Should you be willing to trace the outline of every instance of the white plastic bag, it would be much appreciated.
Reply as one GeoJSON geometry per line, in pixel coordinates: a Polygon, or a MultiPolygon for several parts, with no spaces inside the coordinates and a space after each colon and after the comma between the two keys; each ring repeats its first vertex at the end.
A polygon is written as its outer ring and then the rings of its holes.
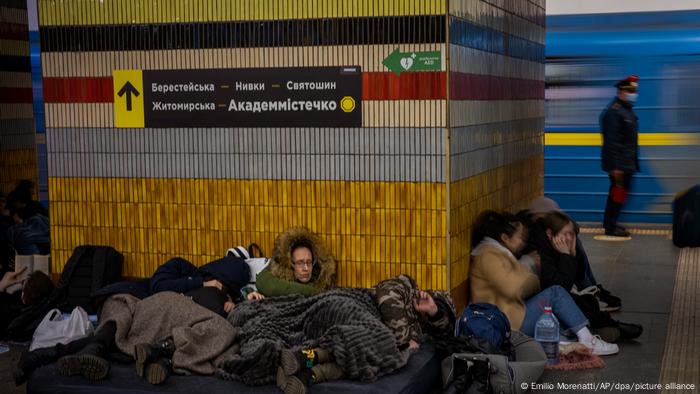
{"type": "Polygon", "coordinates": [[[40,348],[52,347],[59,343],[64,344],[89,335],[93,333],[94,329],[86,312],[80,307],[76,307],[68,318],[64,318],[60,310],[54,309],[48,312],[35,331],[30,348],[30,351],[40,348]]]}

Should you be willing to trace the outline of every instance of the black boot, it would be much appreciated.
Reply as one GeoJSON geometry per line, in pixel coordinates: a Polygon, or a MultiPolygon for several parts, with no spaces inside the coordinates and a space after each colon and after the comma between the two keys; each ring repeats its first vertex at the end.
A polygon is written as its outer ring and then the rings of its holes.
{"type": "Polygon", "coordinates": [[[144,376],[148,382],[154,385],[160,384],[165,381],[172,371],[172,360],[169,358],[160,358],[152,363],[146,364],[144,371],[144,376]]]}
{"type": "Polygon", "coordinates": [[[617,321],[620,332],[620,338],[626,340],[630,340],[638,338],[643,332],[643,327],[637,324],[621,322],[617,321]]]}
{"type": "Polygon", "coordinates": [[[105,348],[100,342],[92,342],[76,354],[65,356],[59,359],[57,363],[57,368],[60,373],[65,376],[81,375],[90,380],[96,381],[104,379],[108,374],[110,367],[109,362],[103,358],[105,348]]]}
{"type": "Polygon", "coordinates": [[[27,381],[33,371],[42,366],[51,364],[64,356],[77,353],[81,349],[93,341],[92,337],[83,338],[64,344],[60,343],[52,347],[39,349],[29,352],[24,352],[19,361],[14,376],[16,385],[19,386],[27,381]]]}
{"type": "Polygon", "coordinates": [[[116,330],[116,322],[110,321],[101,326],[90,339],[90,342],[78,351],[66,356],[60,358],[57,363],[58,372],[66,376],[81,375],[90,380],[100,380],[105,378],[109,372],[110,366],[109,362],[104,358],[105,354],[114,347],[116,330]]]}
{"type": "Polygon", "coordinates": [[[175,351],[175,345],[172,337],[167,338],[154,344],[145,343],[136,345],[134,349],[134,358],[136,366],[136,373],[143,378],[145,366],[150,363],[152,363],[161,358],[171,359],[175,351]]]}
{"type": "Polygon", "coordinates": [[[330,355],[327,350],[320,348],[315,348],[313,349],[302,349],[295,351],[288,349],[281,350],[279,356],[279,363],[286,375],[293,375],[303,368],[309,369],[320,363],[325,363],[330,361],[330,355]]]}

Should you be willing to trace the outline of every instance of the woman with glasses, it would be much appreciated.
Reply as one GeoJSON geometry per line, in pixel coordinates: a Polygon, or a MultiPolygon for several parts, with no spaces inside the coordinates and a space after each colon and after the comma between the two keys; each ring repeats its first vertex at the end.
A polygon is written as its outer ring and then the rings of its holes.
{"type": "Polygon", "coordinates": [[[324,245],[321,239],[307,228],[298,227],[286,230],[275,241],[272,257],[268,267],[259,273],[256,279],[256,286],[258,291],[248,294],[248,299],[257,299],[294,294],[300,294],[306,296],[312,296],[335,287],[335,279],[336,267],[334,258],[324,245]]]}

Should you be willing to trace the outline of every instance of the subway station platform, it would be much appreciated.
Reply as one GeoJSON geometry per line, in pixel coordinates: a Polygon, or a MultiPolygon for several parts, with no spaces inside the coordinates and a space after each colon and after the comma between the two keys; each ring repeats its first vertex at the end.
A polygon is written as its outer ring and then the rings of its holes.
{"type": "MultiPolygon", "coordinates": [[[[613,314],[617,320],[642,324],[645,331],[638,340],[620,343],[620,354],[603,358],[606,364],[604,368],[579,371],[547,372],[532,392],[596,392],[586,387],[598,387],[598,391],[616,392],[679,393],[698,392],[700,383],[700,320],[697,316],[700,306],[700,249],[678,249],[671,243],[669,230],[632,230],[632,240],[621,242],[607,242],[594,239],[600,232],[585,228],[581,236],[590,259],[597,280],[623,300],[622,310],[613,314]],[[677,389],[692,383],[696,389],[677,389]]],[[[22,347],[14,346],[11,352],[0,355],[0,391],[7,394],[25,392],[25,386],[15,388],[12,378],[12,373],[22,347]]]]}

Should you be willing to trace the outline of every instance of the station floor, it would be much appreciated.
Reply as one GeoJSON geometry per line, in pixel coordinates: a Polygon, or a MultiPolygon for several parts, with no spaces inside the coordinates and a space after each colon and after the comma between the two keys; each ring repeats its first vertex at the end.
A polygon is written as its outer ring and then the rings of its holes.
{"type": "MultiPolygon", "coordinates": [[[[700,249],[678,249],[671,243],[669,230],[634,230],[631,240],[622,242],[600,241],[599,230],[584,229],[581,238],[587,251],[596,277],[607,288],[623,299],[622,310],[613,314],[617,320],[638,323],[644,325],[644,332],[638,340],[620,343],[620,354],[603,357],[606,364],[604,368],[579,371],[547,371],[531,392],[568,393],[606,392],[685,393],[700,392],[700,249]]],[[[16,389],[11,376],[22,349],[14,345],[10,353],[0,354],[0,392],[8,394],[25,392],[24,385],[16,389]]]]}

